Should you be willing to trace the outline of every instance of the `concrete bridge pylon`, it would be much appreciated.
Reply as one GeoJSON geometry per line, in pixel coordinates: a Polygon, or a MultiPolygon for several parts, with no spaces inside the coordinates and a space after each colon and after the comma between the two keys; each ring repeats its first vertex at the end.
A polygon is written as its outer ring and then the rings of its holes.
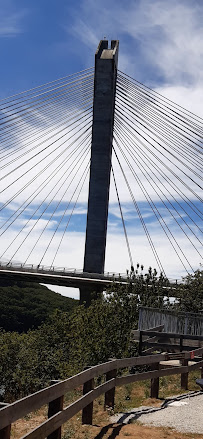
{"type": "MultiPolygon", "coordinates": [[[[88,205],[85,250],[83,271],[91,273],[104,274],[104,269],[106,243],[108,212],[111,164],[114,116],[118,56],[119,40],[111,40],[111,47],[108,48],[108,40],[101,40],[97,49],[95,56],[94,98],[93,109],[92,141],[91,152],[91,158],[88,205]]],[[[80,289],[80,302],[89,305],[91,301],[93,290],[89,287],[81,288],[80,289]]],[[[101,288],[95,291],[96,295],[101,294],[101,288]]]]}

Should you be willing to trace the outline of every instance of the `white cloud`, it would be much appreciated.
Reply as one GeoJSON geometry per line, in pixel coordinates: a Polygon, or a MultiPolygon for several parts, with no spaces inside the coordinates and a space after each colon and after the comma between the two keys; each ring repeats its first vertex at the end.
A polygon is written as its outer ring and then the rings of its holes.
{"type": "MultiPolygon", "coordinates": [[[[187,0],[152,0],[142,0],[138,2],[100,1],[84,0],[78,12],[74,14],[72,28],[68,28],[68,32],[80,39],[84,46],[88,45],[94,52],[98,41],[106,35],[108,39],[120,39],[119,69],[142,81],[142,79],[155,87],[161,76],[163,94],[165,88],[172,85],[176,96],[176,86],[180,90],[181,85],[193,100],[198,105],[193,107],[193,111],[197,113],[201,109],[197,101],[201,102],[202,90],[199,97],[195,87],[202,88],[203,76],[203,30],[202,26],[203,16],[202,3],[197,1],[191,2],[187,0]]],[[[186,107],[190,106],[190,99],[185,98],[180,95],[180,105],[183,101],[186,107]]]]}
{"type": "MultiPolygon", "coordinates": [[[[203,117],[203,108],[202,104],[203,100],[203,80],[201,85],[199,82],[190,86],[172,85],[168,85],[156,87],[156,91],[184,108],[201,117],[203,117]]],[[[203,71],[203,66],[201,68],[203,71]]]]}
{"type": "MultiPolygon", "coordinates": [[[[119,68],[137,79],[154,87],[160,93],[191,111],[203,116],[202,102],[203,98],[203,50],[201,42],[202,38],[202,3],[179,0],[140,0],[139,2],[103,1],[84,0],[74,16],[72,28],[65,29],[82,42],[82,57],[86,57],[90,50],[94,53],[99,40],[105,37],[120,40],[119,68]]],[[[54,195],[54,205],[45,211],[45,216],[38,222],[33,218],[28,229],[35,224],[34,232],[16,254],[17,260],[24,261],[55,207],[62,196],[69,180],[65,181],[63,187],[58,191],[63,179],[57,172],[50,184],[41,192],[37,191],[45,178],[41,175],[34,183],[28,184],[30,179],[36,177],[36,166],[38,172],[53,159],[53,164],[47,170],[47,178],[58,163],[65,164],[65,148],[71,141],[66,138],[60,149],[61,154],[60,161],[52,147],[39,156],[45,159],[38,165],[39,157],[31,160],[30,164],[36,165],[31,171],[1,195],[1,202],[5,202],[24,185],[29,186],[7,207],[11,214],[35,189],[37,196],[26,210],[27,217],[42,202],[42,209],[46,207],[43,200],[49,203],[54,195]]],[[[128,151],[127,155],[136,172],[137,178],[134,178],[129,168],[124,164],[127,178],[142,212],[168,276],[181,276],[183,271],[177,257],[165,238],[159,231],[157,224],[150,208],[146,208],[146,201],[141,188],[138,184],[138,179],[143,183],[153,201],[158,204],[159,198],[153,188],[153,184],[146,181],[143,175],[144,167],[144,147],[140,140],[138,147],[136,138],[133,145],[138,148],[134,162],[128,151]],[[141,160],[141,168],[137,167],[138,159],[141,160]]],[[[131,244],[134,261],[142,263],[147,267],[156,265],[147,240],[138,221],[138,214],[135,210],[117,161],[113,157],[113,165],[125,219],[131,244]]],[[[123,271],[130,266],[124,238],[121,234],[120,212],[116,204],[116,194],[111,181],[110,204],[110,212],[112,216],[109,225],[107,245],[106,271],[123,271]]],[[[59,266],[82,268],[85,236],[81,233],[71,232],[66,235],[55,262],[59,266]]],[[[58,119],[35,110],[35,121],[31,122],[21,119],[25,129],[32,133],[33,138],[32,147],[37,146],[36,138],[42,135],[49,126],[53,133],[46,133],[44,146],[48,146],[48,138],[50,134],[56,139],[58,119]]],[[[194,268],[198,268],[199,256],[192,253],[190,244],[172,221],[169,213],[158,205],[159,210],[168,225],[172,227],[179,244],[190,260],[192,259],[194,268]]],[[[21,31],[20,24],[24,14],[20,12],[4,16],[2,23],[2,35],[14,35],[21,31]]],[[[39,261],[51,237],[51,231],[48,227],[27,262],[39,261]]],[[[6,248],[18,230],[26,221],[23,215],[8,235],[1,238],[2,249],[6,248]]],[[[27,159],[32,157],[29,135],[23,142],[20,130],[15,132],[16,142],[25,148],[27,159]]],[[[88,185],[88,181],[80,197],[80,204],[74,215],[84,215],[85,219],[88,185]]],[[[59,205],[53,217],[59,219],[73,192],[73,185],[63,196],[63,205],[59,205]]],[[[49,253],[43,261],[47,265],[51,264],[61,235],[58,230],[49,253]]],[[[171,170],[175,171],[178,177],[183,176],[181,164],[177,161],[174,165],[168,164],[168,171],[161,165],[168,178],[171,174],[171,170]]],[[[80,170],[73,162],[72,166],[79,182],[84,165],[80,170]]],[[[149,153],[147,174],[152,177],[152,157],[149,153]]],[[[181,199],[168,183],[164,183],[177,200],[181,199]]],[[[14,165],[22,163],[23,158],[19,160],[19,154],[16,150],[14,165]]],[[[189,191],[182,185],[183,194],[194,200],[189,191]]],[[[25,167],[20,167],[14,177],[21,177],[25,167]]],[[[7,185],[11,183],[14,174],[10,174],[4,181],[7,185]]],[[[6,256],[9,260],[16,248],[9,249],[6,256]]],[[[161,147],[157,147],[158,158],[162,157],[161,147]]],[[[11,171],[13,165],[9,165],[3,172],[11,171]]],[[[146,143],[149,147],[150,138],[146,135],[146,143]]],[[[160,172],[160,186],[164,179],[160,172]]],[[[71,206],[67,210],[66,215],[71,213],[71,206]]],[[[165,189],[163,193],[172,199],[165,189]]],[[[165,165],[168,159],[164,157],[165,165]]],[[[191,182],[189,187],[194,188],[191,182]]],[[[182,211],[181,216],[186,218],[182,211]]],[[[2,213],[0,218],[4,221],[2,213]]],[[[20,244],[20,238],[16,243],[20,244]]]]}
{"type": "MultiPolygon", "coordinates": [[[[120,233],[114,233],[108,232],[106,254],[105,271],[113,273],[125,273],[126,269],[130,269],[130,263],[126,245],[124,235],[120,233]]],[[[54,265],[57,267],[64,267],[81,269],[83,265],[83,260],[85,239],[84,234],[74,232],[67,235],[66,239],[61,248],[54,265]]],[[[154,231],[151,231],[151,236],[156,248],[158,254],[161,260],[169,278],[174,279],[179,279],[186,274],[178,258],[174,253],[171,246],[167,243],[157,227],[154,227],[154,231]]],[[[146,236],[139,232],[135,235],[129,235],[130,245],[134,264],[140,263],[144,265],[145,273],[149,266],[157,268],[157,265],[149,246],[146,236]]],[[[42,255],[51,236],[48,230],[40,242],[40,247],[36,248],[28,263],[36,263],[42,255]]],[[[78,298],[78,290],[70,288],[66,289],[59,287],[49,287],[54,290],[68,296],[78,298]]],[[[191,255],[191,247],[185,239],[179,237],[176,230],[175,235],[182,249],[186,255],[191,255]]],[[[42,263],[46,266],[50,265],[53,256],[56,250],[57,242],[55,242],[54,247],[42,263]]],[[[22,248],[16,256],[14,262],[22,262],[25,258],[25,249],[22,248]]],[[[35,238],[33,235],[26,245],[26,252],[27,254],[35,243],[35,238]]],[[[199,269],[199,258],[193,252],[193,266],[199,269]]],[[[2,248],[7,245],[7,238],[1,238],[2,248]]],[[[8,261],[11,253],[4,259],[8,261]]],[[[12,237],[16,236],[13,232],[12,237]]]]}
{"type": "Polygon", "coordinates": [[[150,61],[150,64],[156,66],[164,75],[165,81],[180,82],[189,81],[196,82],[202,79],[202,55],[203,51],[202,42],[203,33],[202,24],[203,11],[201,6],[195,2],[191,2],[179,0],[164,1],[156,0],[152,2],[151,0],[141,0],[138,7],[137,3],[130,4],[128,9],[125,7],[125,11],[118,11],[118,19],[121,23],[123,31],[133,38],[139,40],[142,50],[142,55],[150,61]]]}
{"type": "Polygon", "coordinates": [[[14,37],[23,32],[23,20],[27,14],[27,9],[23,8],[23,9],[16,8],[13,2],[9,0],[1,0],[0,3],[1,12],[0,17],[0,38],[3,37],[14,37]]]}

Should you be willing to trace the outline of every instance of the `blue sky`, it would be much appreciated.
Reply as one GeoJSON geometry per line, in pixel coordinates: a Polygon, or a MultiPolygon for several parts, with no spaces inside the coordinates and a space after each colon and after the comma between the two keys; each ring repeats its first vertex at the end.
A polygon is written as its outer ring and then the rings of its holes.
{"type": "Polygon", "coordinates": [[[134,77],[155,87],[168,84],[187,86],[193,85],[200,80],[201,73],[198,69],[201,65],[202,12],[203,8],[201,0],[172,0],[152,1],[148,0],[120,1],[97,1],[91,0],[77,1],[68,1],[62,0],[58,2],[47,0],[31,2],[25,1],[1,0],[0,33],[1,63],[1,95],[8,95],[15,91],[21,91],[36,85],[42,84],[71,72],[79,71],[94,64],[94,52],[99,40],[105,37],[120,40],[120,55],[119,66],[134,77]]]}
{"type": "MultiPolygon", "coordinates": [[[[94,65],[94,54],[100,39],[120,39],[119,69],[158,91],[191,111],[203,117],[202,103],[203,99],[203,31],[202,27],[203,17],[203,4],[201,0],[149,0],[119,1],[83,0],[69,1],[35,0],[34,2],[18,0],[0,0],[0,43],[1,57],[0,80],[0,99],[8,96],[90,67],[94,65]]],[[[123,251],[122,258],[119,249],[125,246],[123,239],[120,220],[114,193],[112,189],[109,222],[106,267],[107,271],[125,271],[129,266],[127,251],[123,251]]],[[[65,247],[58,265],[75,266],[82,269],[83,260],[81,249],[84,245],[85,213],[86,200],[84,196],[70,228],[69,246],[70,250],[68,261],[64,264],[65,247]]],[[[147,244],[142,236],[141,228],[126,193],[122,192],[122,197],[127,224],[135,261],[149,265],[155,266],[155,262],[149,255],[147,244]],[[137,236],[135,241],[135,228],[137,236]]],[[[166,248],[153,222],[144,200],[137,195],[147,223],[154,234],[154,239],[168,268],[169,277],[180,277],[184,272],[173,259],[173,254],[169,247],[167,261],[165,257],[166,248]]],[[[190,253],[189,248],[183,237],[179,236],[181,244],[190,253]]],[[[197,256],[194,263],[197,268],[200,261],[197,256]]],[[[179,234],[175,224],[173,225],[173,232],[179,234]]],[[[27,220],[25,214],[23,221],[27,220]]]]}

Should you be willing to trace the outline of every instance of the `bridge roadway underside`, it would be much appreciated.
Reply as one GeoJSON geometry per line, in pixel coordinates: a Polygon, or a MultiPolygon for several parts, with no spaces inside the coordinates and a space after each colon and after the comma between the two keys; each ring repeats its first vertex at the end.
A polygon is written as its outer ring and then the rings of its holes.
{"type": "Polygon", "coordinates": [[[67,287],[72,287],[77,288],[90,286],[96,289],[97,291],[98,287],[104,290],[106,287],[117,284],[121,284],[125,285],[129,282],[123,281],[118,281],[103,279],[96,279],[84,277],[67,275],[68,274],[59,274],[55,273],[51,274],[47,273],[29,272],[13,270],[4,270],[0,269],[0,279],[16,281],[31,282],[47,284],[62,286],[67,287]]]}

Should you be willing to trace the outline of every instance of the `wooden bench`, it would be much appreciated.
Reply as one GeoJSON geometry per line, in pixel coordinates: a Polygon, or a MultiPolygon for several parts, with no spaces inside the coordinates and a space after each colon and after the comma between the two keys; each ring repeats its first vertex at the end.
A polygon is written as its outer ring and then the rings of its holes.
{"type": "Polygon", "coordinates": [[[197,379],[196,381],[196,385],[197,383],[201,388],[203,391],[203,379],[197,379]]]}

